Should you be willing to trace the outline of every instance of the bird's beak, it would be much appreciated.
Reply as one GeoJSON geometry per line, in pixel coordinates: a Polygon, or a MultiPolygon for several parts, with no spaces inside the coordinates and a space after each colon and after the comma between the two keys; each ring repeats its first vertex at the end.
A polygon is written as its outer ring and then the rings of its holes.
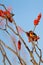
{"type": "Polygon", "coordinates": [[[16,14],[11,13],[12,17],[16,14]]]}

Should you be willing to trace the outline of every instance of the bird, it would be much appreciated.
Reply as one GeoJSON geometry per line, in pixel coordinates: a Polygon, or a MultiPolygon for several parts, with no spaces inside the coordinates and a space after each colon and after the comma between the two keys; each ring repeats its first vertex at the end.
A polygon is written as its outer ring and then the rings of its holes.
{"type": "Polygon", "coordinates": [[[29,32],[26,32],[27,37],[28,35],[29,42],[32,41],[38,41],[38,40],[40,37],[36,35],[38,34],[34,33],[31,29],[29,32]]]}

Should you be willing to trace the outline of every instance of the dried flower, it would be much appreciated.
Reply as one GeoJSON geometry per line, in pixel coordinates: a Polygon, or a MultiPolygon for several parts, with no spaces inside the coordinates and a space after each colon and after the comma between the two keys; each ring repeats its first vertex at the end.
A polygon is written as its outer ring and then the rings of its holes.
{"type": "Polygon", "coordinates": [[[21,43],[19,39],[18,42],[18,50],[21,50],[21,43]]]}

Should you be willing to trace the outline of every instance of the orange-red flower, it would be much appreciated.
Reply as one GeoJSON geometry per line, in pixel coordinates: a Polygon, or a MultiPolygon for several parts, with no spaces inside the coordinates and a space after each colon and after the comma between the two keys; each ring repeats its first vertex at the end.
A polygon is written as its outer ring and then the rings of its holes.
{"type": "Polygon", "coordinates": [[[14,16],[14,14],[11,14],[8,10],[6,11],[0,10],[0,17],[6,18],[10,21],[8,22],[11,22],[12,24],[13,20],[12,16],[14,16]]]}
{"type": "Polygon", "coordinates": [[[38,22],[40,20],[42,15],[40,14],[42,13],[40,13],[37,18],[38,18],[38,22]]]}
{"type": "Polygon", "coordinates": [[[4,17],[4,13],[3,10],[0,10],[0,17],[4,17]]]}
{"type": "Polygon", "coordinates": [[[8,11],[4,11],[4,13],[7,17],[10,23],[11,22],[12,24],[13,21],[12,14],[8,11]]]}
{"type": "Polygon", "coordinates": [[[34,22],[34,24],[35,26],[39,24],[39,20],[35,19],[34,22]]]}
{"type": "Polygon", "coordinates": [[[21,43],[19,39],[18,42],[18,50],[21,50],[21,43]]]}
{"type": "Polygon", "coordinates": [[[37,19],[34,20],[34,24],[35,26],[39,24],[41,17],[41,13],[40,13],[37,18],[37,19]]]}
{"type": "Polygon", "coordinates": [[[40,37],[36,35],[33,31],[28,31],[30,32],[26,32],[26,34],[28,37],[29,42],[33,41],[37,41],[39,38],[40,37]]]}

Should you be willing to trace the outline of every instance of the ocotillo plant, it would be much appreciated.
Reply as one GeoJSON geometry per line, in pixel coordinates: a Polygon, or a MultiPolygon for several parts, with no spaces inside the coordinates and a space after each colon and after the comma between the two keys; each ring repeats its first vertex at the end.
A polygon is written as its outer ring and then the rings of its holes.
{"type": "MultiPolygon", "coordinates": [[[[23,59],[23,57],[21,57],[21,54],[22,53],[21,50],[23,47],[22,47],[22,43],[25,47],[27,49],[28,52],[28,55],[30,55],[30,61],[33,65],[41,65],[41,63],[43,63],[43,60],[42,60],[42,50],[39,48],[39,46],[38,46],[38,41],[40,39],[40,36],[38,36],[38,34],[35,33],[35,30],[38,24],[39,25],[39,23],[42,23],[40,22],[41,16],[43,15],[40,13],[38,14],[37,18],[33,21],[33,24],[34,24],[34,29],[29,31],[25,31],[25,30],[23,30],[20,26],[16,24],[16,23],[13,17],[15,15],[8,10],[7,9],[4,4],[0,4],[0,7],[3,7],[5,10],[0,9],[0,25],[3,25],[2,21],[5,19],[6,20],[5,29],[2,28],[0,28],[0,30],[2,30],[8,33],[7,33],[10,37],[13,42],[13,44],[14,46],[13,47],[14,47],[14,49],[10,47],[10,45],[8,46],[4,41],[0,39],[0,53],[2,54],[2,57],[3,57],[3,64],[6,65],[6,60],[8,61],[9,65],[12,65],[12,62],[9,60],[9,57],[7,56],[7,53],[6,53],[6,48],[11,51],[10,52],[17,56],[18,59],[16,59],[16,60],[19,60],[19,65],[27,65],[26,61],[23,59]],[[30,43],[30,45],[32,44],[32,49],[30,49],[25,41],[21,35],[21,33],[23,34],[23,33],[26,34],[27,37],[28,38],[28,43],[30,43]],[[14,33],[15,36],[13,36],[13,34],[11,35],[7,29],[8,28],[14,33]],[[10,23],[13,24],[15,27],[16,28],[16,31],[8,23],[10,23]],[[37,59],[34,58],[34,52],[39,60],[40,60],[36,61],[37,59]],[[37,52],[37,48],[39,52],[37,52]],[[41,52],[39,53],[39,52],[41,52]],[[16,37],[15,37],[16,36],[16,37]],[[31,43],[30,42],[31,42],[31,43]]],[[[16,65],[16,63],[15,64],[16,65]]],[[[5,35],[6,36],[6,35],[5,35]]],[[[0,59],[1,60],[1,59],[0,59]]],[[[29,60],[29,59],[28,59],[29,60]]],[[[15,60],[14,60],[15,61],[15,60]]],[[[17,62],[18,63],[18,62],[17,62]]],[[[14,64],[13,65],[14,65],[14,64]]],[[[29,65],[29,64],[28,65],[29,65]]]]}

